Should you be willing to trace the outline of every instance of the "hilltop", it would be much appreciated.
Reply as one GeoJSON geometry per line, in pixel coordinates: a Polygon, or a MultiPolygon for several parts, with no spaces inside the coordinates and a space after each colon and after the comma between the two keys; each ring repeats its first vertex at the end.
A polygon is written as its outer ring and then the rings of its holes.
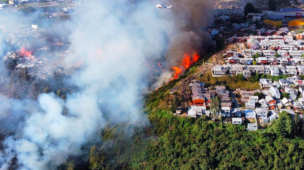
{"type": "Polygon", "coordinates": [[[112,148],[108,149],[108,143],[106,142],[100,147],[92,146],[90,154],[90,169],[188,169],[282,169],[286,168],[297,169],[303,168],[303,165],[298,163],[304,161],[304,147],[301,136],[280,137],[274,131],[271,125],[267,130],[254,132],[244,131],[245,127],[241,125],[224,124],[212,121],[206,117],[202,117],[197,119],[183,116],[175,116],[171,110],[174,102],[181,102],[180,105],[187,105],[190,101],[186,98],[189,93],[181,93],[192,79],[197,79],[211,85],[220,84],[224,84],[230,88],[247,87],[255,88],[258,84],[245,80],[240,81],[233,77],[213,78],[210,74],[211,67],[206,63],[220,62],[222,51],[215,54],[203,57],[199,61],[195,63],[182,75],[177,79],[171,81],[157,90],[152,92],[146,96],[146,105],[145,110],[149,118],[151,125],[143,131],[137,131],[132,139],[126,140],[125,135],[124,127],[112,127],[107,129],[102,133],[102,137],[105,141],[110,140],[112,148]],[[185,96],[181,101],[176,101],[177,97],[185,96]],[[176,90],[172,94],[172,88],[176,90]]]}

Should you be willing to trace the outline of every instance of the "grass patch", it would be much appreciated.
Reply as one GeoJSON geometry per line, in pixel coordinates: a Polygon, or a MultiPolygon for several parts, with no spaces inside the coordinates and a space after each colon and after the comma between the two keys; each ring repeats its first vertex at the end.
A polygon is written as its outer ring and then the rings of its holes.
{"type": "Polygon", "coordinates": [[[212,77],[212,75],[210,71],[209,73],[204,75],[205,76],[200,77],[200,81],[206,83],[206,85],[224,85],[229,89],[233,90],[238,88],[245,89],[258,89],[259,87],[259,83],[257,82],[251,82],[247,80],[239,80],[236,76],[228,77],[230,76],[218,77],[212,77]]]}

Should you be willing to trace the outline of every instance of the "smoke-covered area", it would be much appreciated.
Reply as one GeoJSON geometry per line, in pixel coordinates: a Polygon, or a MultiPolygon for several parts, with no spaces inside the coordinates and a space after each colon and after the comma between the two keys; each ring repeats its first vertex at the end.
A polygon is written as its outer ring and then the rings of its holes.
{"type": "MultiPolygon", "coordinates": [[[[42,170],[53,169],[63,163],[71,156],[82,154],[81,147],[89,142],[98,141],[98,133],[108,125],[125,123],[132,127],[144,127],[150,124],[143,110],[143,99],[142,94],[149,90],[149,85],[153,79],[148,77],[164,77],[168,72],[169,67],[165,68],[161,76],[155,74],[153,69],[147,69],[151,66],[156,67],[159,61],[163,61],[167,66],[172,66],[180,62],[185,52],[199,51],[204,47],[203,43],[211,38],[203,31],[204,26],[210,23],[212,18],[211,1],[201,1],[197,0],[189,2],[185,0],[172,1],[172,10],[155,8],[153,2],[146,1],[131,3],[126,0],[115,1],[106,0],[102,1],[85,3],[78,8],[68,21],[61,21],[43,20],[39,22],[46,27],[41,30],[29,30],[20,25],[30,26],[38,18],[46,13],[38,10],[30,16],[18,12],[1,17],[0,25],[4,27],[0,33],[1,42],[0,47],[0,53],[4,57],[1,63],[0,96],[0,170],[17,169],[42,170]],[[26,33],[32,36],[21,36],[26,33]],[[13,39],[9,34],[14,34],[13,39]]],[[[132,135],[132,129],[128,128],[128,134],[132,135]]]]}
{"type": "Polygon", "coordinates": [[[174,8],[172,8],[172,13],[170,17],[174,21],[175,27],[179,28],[173,31],[170,37],[170,41],[169,50],[168,54],[166,58],[169,60],[170,64],[176,65],[180,64],[183,57],[184,53],[192,54],[195,52],[203,53],[205,49],[211,39],[210,35],[203,29],[213,22],[213,10],[212,12],[213,5],[213,1],[209,0],[205,0],[201,1],[197,0],[193,1],[182,1],[184,0],[176,1],[172,0],[170,3],[174,4],[174,8]]]}

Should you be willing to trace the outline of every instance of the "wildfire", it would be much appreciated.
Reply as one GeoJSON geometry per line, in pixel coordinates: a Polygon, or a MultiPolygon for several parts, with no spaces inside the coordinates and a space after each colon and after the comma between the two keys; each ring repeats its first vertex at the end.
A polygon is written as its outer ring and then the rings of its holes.
{"type": "Polygon", "coordinates": [[[197,61],[199,61],[197,60],[201,57],[195,52],[193,56],[193,63],[197,61]]]}
{"type": "Polygon", "coordinates": [[[180,74],[182,73],[182,69],[178,67],[173,67],[171,68],[175,71],[174,76],[174,77],[172,78],[177,79],[180,74]]]}
{"type": "Polygon", "coordinates": [[[31,51],[27,51],[26,52],[25,47],[22,47],[20,51],[19,52],[20,56],[25,57],[31,57],[32,56],[31,52],[32,53],[31,51]]]}
{"type": "Polygon", "coordinates": [[[196,51],[192,56],[192,58],[189,54],[185,53],[184,56],[183,60],[182,61],[182,67],[173,67],[171,68],[175,71],[174,74],[173,79],[177,79],[180,74],[181,74],[183,69],[187,69],[191,67],[190,66],[194,63],[197,62],[200,57],[197,53],[196,51]]]}
{"type": "Polygon", "coordinates": [[[191,58],[188,54],[184,54],[184,57],[182,61],[182,66],[183,64],[184,68],[188,69],[191,65],[192,63],[191,62],[191,58]]]}

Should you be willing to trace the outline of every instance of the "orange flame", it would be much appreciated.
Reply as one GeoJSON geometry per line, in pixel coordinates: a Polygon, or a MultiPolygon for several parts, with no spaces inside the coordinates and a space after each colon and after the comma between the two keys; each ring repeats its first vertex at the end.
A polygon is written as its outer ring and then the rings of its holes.
{"type": "Polygon", "coordinates": [[[32,56],[31,51],[27,51],[26,52],[25,47],[22,47],[20,51],[19,52],[20,55],[24,57],[31,57],[32,56]]]}
{"type": "Polygon", "coordinates": [[[173,67],[171,68],[175,71],[174,76],[174,77],[172,78],[177,79],[180,74],[182,73],[182,69],[178,67],[173,67]]]}
{"type": "Polygon", "coordinates": [[[182,61],[182,65],[187,69],[191,66],[192,62],[191,64],[191,58],[188,54],[184,54],[184,57],[182,61]]]}
{"type": "Polygon", "coordinates": [[[186,53],[184,55],[184,59],[183,57],[182,63],[183,68],[182,69],[182,67],[172,67],[172,68],[175,72],[174,71],[174,75],[173,79],[177,79],[180,74],[181,74],[184,67],[186,69],[190,68],[190,67],[193,63],[198,61],[200,57],[197,53],[198,52],[195,52],[192,57],[192,59],[190,55],[186,53]]]}
{"type": "Polygon", "coordinates": [[[195,52],[193,56],[193,63],[197,61],[199,61],[197,60],[201,57],[195,52]]]}

